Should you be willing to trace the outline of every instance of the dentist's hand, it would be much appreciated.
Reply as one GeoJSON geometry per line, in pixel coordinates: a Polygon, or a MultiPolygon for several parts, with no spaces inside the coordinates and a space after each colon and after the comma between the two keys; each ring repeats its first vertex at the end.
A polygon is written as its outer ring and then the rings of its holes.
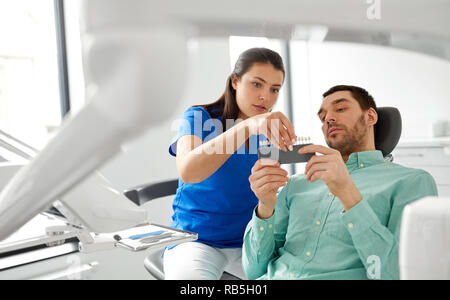
{"type": "Polygon", "coordinates": [[[257,134],[264,134],[269,140],[272,144],[284,151],[292,150],[292,146],[297,136],[296,135],[292,124],[289,120],[283,113],[279,112],[270,112],[268,113],[260,114],[249,118],[245,120],[248,130],[249,128],[250,135],[257,134]]]}
{"type": "Polygon", "coordinates": [[[259,159],[252,168],[252,173],[249,179],[252,191],[254,192],[259,201],[257,211],[257,216],[262,219],[266,219],[272,216],[277,199],[277,192],[279,188],[285,186],[289,179],[287,171],[281,168],[279,162],[268,159],[259,159]]]}
{"type": "Polygon", "coordinates": [[[323,180],[328,187],[331,193],[339,198],[346,212],[363,199],[362,196],[351,178],[345,163],[344,162],[341,153],[337,150],[318,145],[309,145],[301,148],[298,152],[299,154],[312,153],[316,152],[324,154],[320,156],[314,155],[308,162],[305,167],[306,180],[313,182],[320,179],[323,180]]]}

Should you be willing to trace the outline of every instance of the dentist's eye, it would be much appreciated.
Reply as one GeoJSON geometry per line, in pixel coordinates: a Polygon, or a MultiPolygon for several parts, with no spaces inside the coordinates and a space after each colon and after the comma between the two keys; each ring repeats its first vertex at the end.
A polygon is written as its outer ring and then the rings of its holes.
{"type": "Polygon", "coordinates": [[[278,92],[279,94],[279,89],[275,88],[274,89],[273,87],[272,92],[277,94],[278,92]]]}
{"type": "Polygon", "coordinates": [[[256,82],[252,82],[253,86],[257,87],[258,88],[262,86],[260,83],[256,82]]]}

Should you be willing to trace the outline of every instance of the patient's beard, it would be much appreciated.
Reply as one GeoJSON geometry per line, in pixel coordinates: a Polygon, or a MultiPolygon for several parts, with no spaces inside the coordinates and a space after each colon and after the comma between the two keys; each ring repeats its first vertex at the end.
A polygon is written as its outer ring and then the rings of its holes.
{"type": "Polygon", "coordinates": [[[328,138],[326,140],[327,144],[330,148],[335,149],[339,151],[343,157],[348,157],[352,153],[357,152],[364,148],[365,138],[368,133],[368,127],[365,126],[365,117],[366,116],[362,115],[353,128],[349,129],[347,127],[340,125],[338,127],[343,129],[341,134],[343,135],[339,141],[332,141],[328,138]]]}

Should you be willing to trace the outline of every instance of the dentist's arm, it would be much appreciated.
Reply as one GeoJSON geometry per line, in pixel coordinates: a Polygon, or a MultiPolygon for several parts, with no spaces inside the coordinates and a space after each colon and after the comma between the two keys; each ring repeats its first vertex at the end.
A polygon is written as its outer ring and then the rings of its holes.
{"type": "Polygon", "coordinates": [[[206,179],[221,167],[226,161],[245,141],[248,136],[248,131],[245,125],[242,121],[234,127],[213,139],[205,143],[198,137],[194,135],[186,135],[181,137],[177,143],[177,151],[176,162],[178,173],[182,180],[187,183],[197,183],[206,179]],[[239,142],[237,137],[245,137],[245,140],[239,142]]]}
{"type": "Polygon", "coordinates": [[[180,138],[177,143],[177,153],[176,162],[178,172],[182,180],[187,183],[197,183],[206,179],[219,169],[235,151],[243,145],[250,135],[257,134],[263,134],[269,138],[270,142],[283,150],[287,151],[288,147],[292,146],[292,140],[296,138],[291,122],[280,112],[271,112],[252,117],[238,123],[233,127],[216,137],[207,142],[203,143],[201,139],[194,135],[187,135],[180,138]]]}

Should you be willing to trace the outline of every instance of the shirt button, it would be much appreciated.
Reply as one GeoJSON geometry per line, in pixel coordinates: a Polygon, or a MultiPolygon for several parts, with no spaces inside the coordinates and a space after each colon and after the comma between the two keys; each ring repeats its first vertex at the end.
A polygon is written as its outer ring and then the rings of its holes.
{"type": "Polygon", "coordinates": [[[361,169],[363,166],[364,168],[364,164],[360,164],[361,169]]]}
{"type": "Polygon", "coordinates": [[[268,224],[268,228],[272,228],[272,224],[268,224]]]}
{"type": "Polygon", "coordinates": [[[262,254],[259,250],[258,253],[258,255],[261,255],[262,254]]]}
{"type": "Polygon", "coordinates": [[[354,224],[352,223],[348,223],[348,228],[352,229],[354,226],[354,224]]]}
{"type": "Polygon", "coordinates": [[[317,222],[316,220],[316,225],[319,226],[320,226],[321,222],[318,220],[317,222]]]}
{"type": "Polygon", "coordinates": [[[259,229],[261,230],[259,231],[263,231],[264,229],[264,227],[262,225],[259,229]]]}
{"type": "Polygon", "coordinates": [[[329,191],[328,196],[332,196],[334,195],[330,192],[329,191]]]}
{"type": "Polygon", "coordinates": [[[295,276],[293,275],[295,274],[291,273],[288,275],[292,278],[295,276]]]}
{"type": "Polygon", "coordinates": [[[311,252],[307,251],[309,252],[306,252],[306,254],[308,257],[311,256],[311,252]]]}

